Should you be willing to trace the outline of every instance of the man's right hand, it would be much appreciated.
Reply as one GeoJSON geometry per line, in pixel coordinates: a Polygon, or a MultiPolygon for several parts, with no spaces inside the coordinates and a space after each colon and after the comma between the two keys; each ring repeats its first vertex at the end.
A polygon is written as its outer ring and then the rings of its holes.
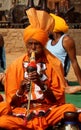
{"type": "Polygon", "coordinates": [[[16,91],[15,95],[13,96],[10,104],[12,105],[10,106],[19,106],[21,103],[21,98],[26,90],[26,92],[29,92],[30,90],[30,81],[29,83],[28,79],[24,79],[26,80],[22,80],[20,84],[20,88],[16,91]]]}
{"type": "Polygon", "coordinates": [[[22,80],[20,84],[20,87],[19,92],[24,93],[25,91],[28,92],[30,91],[30,80],[29,82],[26,78],[25,80],[22,80]]]}

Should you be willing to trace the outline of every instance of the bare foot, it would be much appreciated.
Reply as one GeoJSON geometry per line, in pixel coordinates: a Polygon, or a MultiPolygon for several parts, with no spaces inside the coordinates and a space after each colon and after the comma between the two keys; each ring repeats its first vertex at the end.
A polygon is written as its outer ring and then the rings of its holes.
{"type": "Polygon", "coordinates": [[[81,86],[67,86],[65,89],[65,93],[70,94],[71,94],[81,91],[81,86]]]}
{"type": "Polygon", "coordinates": [[[76,107],[77,112],[81,112],[81,108],[76,107]]]}

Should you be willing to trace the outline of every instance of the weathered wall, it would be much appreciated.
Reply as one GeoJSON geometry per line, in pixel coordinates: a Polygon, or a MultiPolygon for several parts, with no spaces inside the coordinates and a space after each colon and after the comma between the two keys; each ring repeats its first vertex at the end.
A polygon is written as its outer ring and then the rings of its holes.
{"type": "Polygon", "coordinates": [[[20,51],[24,51],[24,47],[23,36],[23,29],[0,29],[0,33],[3,35],[5,43],[6,52],[11,52],[20,51]]]}
{"type": "Polygon", "coordinates": [[[77,55],[81,55],[81,29],[70,29],[68,33],[71,35],[69,36],[72,36],[75,41],[76,49],[76,51],[77,55]]]}
{"type": "MultiPolygon", "coordinates": [[[[6,52],[13,52],[20,51],[24,51],[25,48],[23,40],[23,29],[0,29],[0,33],[3,35],[5,43],[6,52]]],[[[77,55],[81,55],[81,29],[70,29],[68,33],[72,36],[75,41],[76,45],[76,47],[77,55]]]]}

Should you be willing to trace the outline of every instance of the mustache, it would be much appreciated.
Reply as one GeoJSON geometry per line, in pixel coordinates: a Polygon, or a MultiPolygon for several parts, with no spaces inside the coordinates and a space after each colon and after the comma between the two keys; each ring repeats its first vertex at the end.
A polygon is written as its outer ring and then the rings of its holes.
{"type": "Polygon", "coordinates": [[[36,50],[31,50],[30,55],[33,51],[35,54],[39,52],[36,50]]]}

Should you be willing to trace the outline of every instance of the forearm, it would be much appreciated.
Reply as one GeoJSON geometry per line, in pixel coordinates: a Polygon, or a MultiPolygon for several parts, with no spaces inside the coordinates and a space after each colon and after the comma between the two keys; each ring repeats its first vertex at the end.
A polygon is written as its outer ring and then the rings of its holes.
{"type": "Polygon", "coordinates": [[[77,64],[72,64],[72,65],[74,69],[75,74],[80,85],[81,85],[81,70],[78,64],[76,63],[77,64]]]}
{"type": "Polygon", "coordinates": [[[47,88],[47,90],[43,92],[46,99],[47,98],[51,103],[55,103],[56,101],[56,99],[51,89],[47,88]]]}
{"type": "Polygon", "coordinates": [[[20,106],[21,104],[21,100],[23,96],[23,92],[24,93],[21,89],[19,91],[18,89],[12,98],[10,105],[14,107],[20,106]]]}

